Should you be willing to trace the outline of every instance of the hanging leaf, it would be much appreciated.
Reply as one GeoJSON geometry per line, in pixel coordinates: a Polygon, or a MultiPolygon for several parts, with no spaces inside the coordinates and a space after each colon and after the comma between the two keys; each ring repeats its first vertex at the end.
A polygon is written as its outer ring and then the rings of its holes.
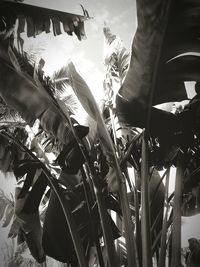
{"type": "Polygon", "coordinates": [[[75,33],[79,40],[85,38],[85,33],[83,24],[85,20],[89,18],[85,12],[83,16],[45,8],[29,5],[23,3],[19,3],[7,1],[0,1],[0,13],[1,17],[4,17],[4,29],[8,30],[14,25],[17,19],[19,20],[17,31],[18,35],[23,32],[25,28],[25,23],[27,26],[27,37],[34,37],[39,34],[43,32],[47,33],[51,31],[50,28],[51,22],[53,26],[53,33],[55,36],[62,33],[61,28],[61,23],[64,29],[67,34],[75,33]]]}
{"type": "Polygon", "coordinates": [[[14,69],[3,62],[0,62],[1,70],[1,75],[5,78],[0,86],[0,93],[5,102],[13,108],[17,110],[24,120],[32,126],[37,118],[40,119],[40,123],[44,130],[50,133],[59,139],[62,143],[66,144],[72,140],[73,136],[65,117],[63,117],[62,113],[55,101],[40,84],[39,88],[33,83],[31,77],[30,79],[22,73],[17,73],[14,69]]]}
{"type": "Polygon", "coordinates": [[[21,190],[20,188],[16,188],[15,195],[15,213],[16,219],[20,225],[20,227],[24,233],[24,236],[31,253],[36,260],[40,263],[45,261],[45,256],[44,251],[42,247],[42,230],[39,215],[38,211],[33,213],[31,209],[29,214],[23,211],[24,207],[26,203],[27,195],[23,198],[18,198],[19,195],[21,190]]]}
{"type": "Polygon", "coordinates": [[[182,81],[199,81],[198,68],[199,70],[199,59],[198,55],[199,51],[199,33],[198,29],[200,13],[200,3],[197,1],[191,1],[187,0],[181,1],[172,1],[168,0],[164,1],[157,0],[153,6],[150,1],[138,1],[137,8],[138,27],[133,41],[131,61],[129,69],[120,93],[126,100],[130,101],[134,100],[142,105],[146,106],[172,101],[178,101],[188,98],[182,81]],[[149,22],[149,12],[151,12],[151,19],[149,22]],[[189,52],[191,56],[186,55],[189,52]],[[173,78],[173,82],[169,81],[173,78]]]}

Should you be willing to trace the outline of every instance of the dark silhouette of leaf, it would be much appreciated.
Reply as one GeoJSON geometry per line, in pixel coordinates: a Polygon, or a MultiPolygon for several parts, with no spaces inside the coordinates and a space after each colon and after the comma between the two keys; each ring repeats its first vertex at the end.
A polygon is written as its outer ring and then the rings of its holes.
{"type": "Polygon", "coordinates": [[[26,176],[26,178],[24,182],[24,184],[19,195],[18,194],[18,198],[24,198],[25,196],[28,192],[33,182],[36,172],[36,168],[32,169],[34,168],[30,168],[26,176]]]}
{"type": "Polygon", "coordinates": [[[1,27],[8,30],[15,22],[17,18],[19,22],[17,30],[18,35],[25,31],[25,23],[27,26],[27,37],[34,37],[39,34],[43,32],[49,33],[51,31],[50,28],[51,22],[53,26],[53,33],[55,36],[62,33],[61,28],[62,23],[64,30],[67,34],[71,35],[75,33],[79,40],[85,38],[84,24],[83,24],[85,20],[89,18],[88,13],[84,13],[84,16],[77,15],[68,13],[35,6],[20,3],[5,1],[0,1],[0,15],[4,17],[5,24],[2,23],[1,27]]]}
{"type": "Polygon", "coordinates": [[[188,241],[189,245],[189,249],[190,251],[188,255],[187,256],[186,263],[187,265],[185,266],[192,267],[198,267],[200,260],[200,241],[195,238],[190,238],[188,241]]]}
{"type": "Polygon", "coordinates": [[[187,98],[183,81],[199,81],[199,58],[197,54],[199,51],[199,34],[198,29],[200,13],[200,3],[197,1],[192,1],[186,0],[182,1],[178,0],[170,4],[170,1],[163,1],[157,0],[153,6],[150,2],[139,1],[137,7],[138,13],[138,27],[133,41],[130,67],[120,93],[126,100],[135,99],[135,101],[147,106],[149,105],[150,95],[153,95],[152,102],[153,105],[166,102],[175,101],[179,101],[187,98]],[[149,23],[147,12],[151,9],[151,22],[149,23]],[[192,55],[183,54],[188,52],[192,55]],[[149,68],[145,68],[148,64],[149,68]]]}
{"type": "Polygon", "coordinates": [[[37,168],[40,168],[41,166],[41,165],[38,161],[24,160],[23,160],[18,163],[18,164],[15,168],[14,173],[17,178],[23,177],[25,174],[29,172],[29,170],[37,168]]]}

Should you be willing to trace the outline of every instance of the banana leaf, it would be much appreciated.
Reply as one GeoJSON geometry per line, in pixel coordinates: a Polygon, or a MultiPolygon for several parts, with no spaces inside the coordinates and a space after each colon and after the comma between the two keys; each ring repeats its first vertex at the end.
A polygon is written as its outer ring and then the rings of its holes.
{"type": "Polygon", "coordinates": [[[200,2],[196,0],[179,0],[175,1],[167,0],[146,1],[142,0],[137,0],[137,13],[138,25],[132,46],[132,53],[130,65],[127,75],[120,91],[120,95],[125,99],[130,102],[134,100],[146,109],[153,105],[171,101],[179,101],[187,98],[184,81],[199,81],[199,58],[195,53],[199,53],[199,33],[200,9],[200,2]],[[189,57],[186,53],[190,53],[194,55],[189,57]]]}
{"type": "Polygon", "coordinates": [[[4,101],[11,107],[18,111],[19,115],[30,125],[33,125],[36,119],[39,119],[42,127],[44,130],[50,133],[57,138],[64,144],[66,144],[73,139],[71,129],[70,131],[69,124],[63,116],[61,111],[56,102],[48,92],[44,88],[40,83],[33,81],[33,79],[22,72],[18,71],[10,64],[0,59],[0,75],[2,78],[0,84],[0,94],[4,101]]]}
{"type": "Polygon", "coordinates": [[[62,34],[61,28],[61,24],[65,32],[70,35],[74,34],[81,40],[86,37],[84,26],[84,22],[88,17],[85,12],[83,16],[45,8],[29,5],[23,3],[19,3],[7,1],[0,1],[0,31],[6,30],[7,31],[14,25],[17,19],[18,19],[17,33],[19,34],[25,31],[25,25],[27,25],[27,37],[34,37],[39,34],[43,32],[47,33],[51,32],[51,23],[53,27],[53,32],[54,36],[62,34]]]}
{"type": "MultiPolygon", "coordinates": [[[[122,212],[124,219],[125,231],[125,235],[127,247],[127,254],[128,266],[134,266],[135,262],[137,261],[135,251],[135,245],[132,236],[133,230],[134,232],[133,225],[131,220],[131,216],[130,209],[128,203],[127,193],[126,188],[125,179],[121,171],[120,167],[111,138],[109,134],[101,114],[94,98],[87,84],[76,70],[76,69],[72,62],[68,66],[68,74],[70,83],[74,91],[77,96],[83,107],[91,118],[96,121],[97,125],[96,126],[98,136],[103,148],[104,148],[107,157],[112,167],[111,170],[113,174],[114,179],[117,184],[115,190],[118,190],[121,200],[122,212]]],[[[108,180],[110,177],[108,174],[108,180]]]]}

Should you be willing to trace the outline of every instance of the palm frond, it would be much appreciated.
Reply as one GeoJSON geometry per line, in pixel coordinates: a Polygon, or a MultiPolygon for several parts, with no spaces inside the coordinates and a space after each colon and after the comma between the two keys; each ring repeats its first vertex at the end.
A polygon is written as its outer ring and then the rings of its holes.
{"type": "Polygon", "coordinates": [[[4,100],[0,97],[0,123],[3,124],[5,122],[23,122],[22,118],[21,117],[16,110],[15,110],[7,105],[4,100]]]}
{"type": "Polygon", "coordinates": [[[67,108],[69,111],[70,112],[73,114],[74,113],[78,110],[80,104],[79,103],[76,97],[74,96],[76,95],[71,94],[70,95],[64,96],[62,99],[62,100],[65,104],[67,108]]]}
{"type": "Polygon", "coordinates": [[[66,86],[69,85],[69,78],[67,76],[67,68],[68,67],[64,66],[59,70],[54,72],[51,79],[53,80],[51,81],[53,81],[57,92],[62,93],[64,93],[66,90],[66,86]]]}

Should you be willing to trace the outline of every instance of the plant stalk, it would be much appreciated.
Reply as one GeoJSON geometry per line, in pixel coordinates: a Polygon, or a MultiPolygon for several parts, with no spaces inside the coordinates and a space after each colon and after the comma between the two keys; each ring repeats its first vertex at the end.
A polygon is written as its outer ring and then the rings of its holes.
{"type": "Polygon", "coordinates": [[[142,205],[141,212],[141,225],[142,245],[142,251],[143,267],[152,267],[152,257],[151,236],[151,231],[150,216],[149,195],[149,184],[148,177],[149,179],[148,156],[148,147],[146,138],[146,134],[144,131],[143,135],[142,146],[142,152],[141,173],[141,207],[142,205]]]}
{"type": "Polygon", "coordinates": [[[166,257],[166,250],[167,244],[166,246],[167,236],[167,223],[169,207],[168,198],[169,189],[169,185],[170,169],[167,170],[167,171],[165,187],[165,191],[164,206],[164,214],[162,230],[161,239],[161,245],[159,257],[158,267],[165,267],[166,257]]]}
{"type": "Polygon", "coordinates": [[[181,207],[182,187],[182,181],[184,173],[183,166],[183,156],[181,152],[180,151],[177,160],[177,171],[176,175],[175,192],[174,198],[173,213],[173,217],[172,236],[172,252],[171,267],[177,266],[181,266],[181,207]]]}

